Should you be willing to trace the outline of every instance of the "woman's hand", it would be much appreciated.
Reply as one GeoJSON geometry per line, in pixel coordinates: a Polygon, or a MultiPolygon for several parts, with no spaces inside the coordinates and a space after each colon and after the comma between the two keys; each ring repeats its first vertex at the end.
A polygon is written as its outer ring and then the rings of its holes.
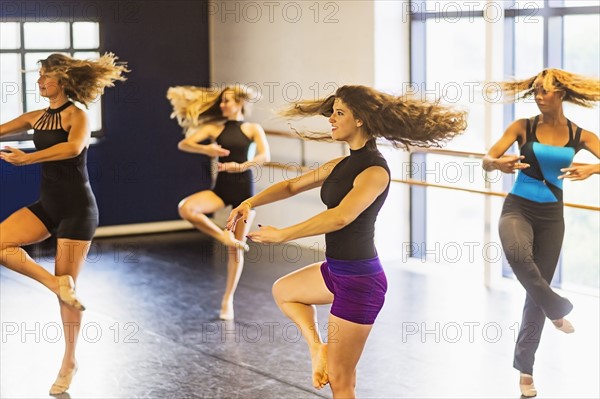
{"type": "Polygon", "coordinates": [[[230,153],[230,151],[221,147],[221,145],[214,143],[212,143],[205,146],[205,154],[211,157],[215,157],[228,156],[230,153]]]}
{"type": "Polygon", "coordinates": [[[504,173],[514,174],[515,170],[521,170],[530,167],[530,165],[526,163],[521,163],[520,160],[524,158],[524,156],[510,155],[505,155],[498,158],[493,162],[496,170],[497,169],[504,173]]]}
{"type": "Polygon", "coordinates": [[[234,173],[239,173],[244,172],[242,165],[236,162],[227,162],[223,163],[219,163],[217,164],[217,168],[219,172],[234,173]]]}
{"type": "Polygon", "coordinates": [[[227,220],[226,225],[226,230],[235,231],[236,225],[239,220],[243,220],[246,224],[251,209],[251,205],[248,201],[244,201],[237,207],[232,210],[227,220]]]}
{"type": "Polygon", "coordinates": [[[560,171],[564,173],[557,178],[562,179],[568,179],[574,181],[583,180],[589,177],[593,174],[597,173],[598,165],[592,164],[586,165],[579,165],[560,169],[560,171]]]}
{"type": "Polygon", "coordinates": [[[0,154],[0,159],[17,166],[21,166],[29,164],[28,160],[29,156],[28,154],[18,149],[9,146],[5,146],[0,154]]]}
{"type": "Polygon", "coordinates": [[[248,233],[247,237],[252,241],[259,243],[281,243],[286,241],[284,236],[282,230],[276,228],[271,226],[263,226],[259,225],[259,229],[260,230],[248,233]]]}

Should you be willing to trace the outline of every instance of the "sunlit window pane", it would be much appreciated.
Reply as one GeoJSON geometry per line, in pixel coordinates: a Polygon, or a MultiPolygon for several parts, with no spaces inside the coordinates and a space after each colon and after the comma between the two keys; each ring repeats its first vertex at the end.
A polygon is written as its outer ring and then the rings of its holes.
{"type": "Polygon", "coordinates": [[[447,13],[445,14],[452,13],[462,11],[471,11],[482,10],[487,0],[472,1],[466,0],[426,0],[425,6],[423,10],[418,10],[421,12],[428,12],[447,13]]]}
{"type": "Polygon", "coordinates": [[[0,49],[6,50],[7,49],[17,49],[21,47],[20,38],[19,23],[7,22],[2,22],[0,25],[0,49]]]}
{"type": "Polygon", "coordinates": [[[596,0],[550,0],[549,5],[552,7],[586,7],[593,6],[597,7],[600,6],[600,1],[596,0]]]}
{"type": "Polygon", "coordinates": [[[49,106],[48,100],[40,95],[38,90],[34,91],[28,91],[26,94],[26,99],[27,107],[26,112],[32,111],[45,108],[49,106]]]}
{"type": "MultiPolygon", "coordinates": [[[[590,211],[572,208],[565,208],[565,218],[568,222],[565,235],[563,247],[562,256],[564,267],[562,268],[563,278],[563,286],[566,288],[576,288],[580,291],[583,286],[586,290],[594,289],[597,296],[599,285],[600,255],[600,251],[598,243],[598,233],[600,230],[600,219],[595,211],[590,211]]],[[[589,182],[578,182],[582,186],[587,186],[589,182]]],[[[597,178],[595,188],[598,193],[597,178]]],[[[589,186],[587,190],[592,190],[589,186]]]]}
{"type": "Polygon", "coordinates": [[[516,0],[515,3],[514,7],[519,9],[523,9],[535,11],[539,11],[540,9],[544,7],[544,0],[516,0]]]}
{"type": "Polygon", "coordinates": [[[482,264],[484,259],[481,255],[484,233],[484,226],[482,222],[484,214],[484,197],[466,192],[452,191],[436,188],[427,188],[427,260],[438,263],[464,265],[468,263],[482,264]],[[472,256],[475,252],[478,256],[472,256]]]}
{"type": "Polygon", "coordinates": [[[61,22],[44,22],[34,23],[28,22],[23,24],[24,26],[24,44],[26,49],[68,49],[70,45],[69,24],[61,22]]]}
{"type": "Polygon", "coordinates": [[[73,47],[76,49],[82,49],[95,48],[99,47],[99,24],[94,22],[74,22],[73,25],[73,47]]]}
{"type": "Polygon", "coordinates": [[[1,122],[6,122],[15,118],[22,113],[21,89],[22,89],[21,77],[22,77],[20,65],[21,63],[19,54],[8,54],[0,54],[0,91],[2,110],[0,114],[1,122]]]}
{"type": "Polygon", "coordinates": [[[564,51],[563,55],[564,69],[571,72],[594,76],[598,76],[600,72],[600,25],[599,16],[597,15],[572,15],[564,17],[564,51]]]}
{"type": "Polygon", "coordinates": [[[514,19],[515,34],[514,47],[515,69],[515,76],[522,78],[532,76],[540,72],[543,68],[543,55],[544,51],[543,42],[543,19],[542,17],[527,22],[522,19],[514,19]]]}
{"type": "MultiPolygon", "coordinates": [[[[35,71],[37,73],[40,67],[39,61],[45,59],[53,53],[51,52],[30,52],[25,54],[25,64],[24,68],[27,72],[31,72],[35,71]]],[[[67,53],[61,53],[67,55],[67,53]]]]}
{"type": "MultiPolygon", "coordinates": [[[[514,47],[515,69],[515,79],[521,79],[527,78],[538,74],[543,68],[543,55],[544,51],[543,42],[543,18],[538,17],[525,20],[524,18],[515,19],[515,34],[514,47]]],[[[539,113],[538,109],[533,98],[529,97],[530,98],[518,100],[515,104],[515,119],[528,118],[539,113]]]]}
{"type": "MultiPolygon", "coordinates": [[[[484,226],[481,222],[484,214],[484,204],[482,195],[439,188],[427,188],[427,245],[428,251],[438,254],[443,263],[463,263],[471,262],[482,263],[482,259],[479,255],[475,259],[469,260],[469,247],[476,243],[480,243],[483,236],[484,226]],[[448,212],[451,203],[451,212],[448,212]]],[[[459,188],[485,189],[483,171],[478,160],[469,158],[432,154],[427,154],[426,181],[430,183],[459,188]]]]}
{"type": "Polygon", "coordinates": [[[428,20],[426,27],[426,57],[427,61],[426,70],[427,82],[426,82],[428,98],[437,97],[442,98],[444,102],[469,110],[469,126],[467,132],[448,144],[448,148],[461,149],[467,151],[483,151],[484,147],[483,130],[483,115],[484,99],[481,93],[481,87],[485,77],[485,28],[483,18],[467,18],[456,22],[428,20]]]}
{"type": "MultiPolygon", "coordinates": [[[[598,22],[598,15],[578,15],[564,17],[564,69],[569,71],[575,73],[596,77],[600,74],[600,52],[598,48],[600,45],[600,30],[598,22]]],[[[565,103],[564,107],[566,116],[574,122],[584,128],[597,134],[600,133],[600,112],[598,107],[590,108],[585,108],[568,103],[565,103]]],[[[587,151],[581,151],[576,158],[577,161],[590,163],[597,162],[597,159],[587,151]]]]}
{"type": "Polygon", "coordinates": [[[79,59],[90,60],[99,58],[99,53],[97,52],[92,51],[89,51],[85,52],[75,52],[72,57],[79,59]]]}

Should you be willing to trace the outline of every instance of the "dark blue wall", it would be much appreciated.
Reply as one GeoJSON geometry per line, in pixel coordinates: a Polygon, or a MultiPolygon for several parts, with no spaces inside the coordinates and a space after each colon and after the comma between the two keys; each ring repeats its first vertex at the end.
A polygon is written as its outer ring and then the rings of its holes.
{"type": "MultiPolygon", "coordinates": [[[[103,98],[103,136],[98,143],[90,147],[88,165],[93,189],[99,205],[101,225],[116,225],[178,219],[177,202],[185,196],[209,186],[207,158],[178,151],[176,145],[182,136],[176,121],[169,118],[171,107],[165,96],[168,86],[188,84],[199,85],[209,84],[209,61],[207,1],[110,1],[96,2],[71,0],[67,2],[52,2],[56,7],[45,7],[46,2],[34,1],[3,1],[0,10],[2,21],[13,20],[20,15],[27,19],[43,22],[59,20],[57,12],[80,19],[101,22],[101,51],[111,51],[127,62],[131,71],[126,82],[118,82],[114,88],[107,89],[103,98]]],[[[39,179],[38,166],[15,167],[0,161],[1,184],[0,193],[0,218],[3,219],[15,210],[35,200],[38,193],[39,179]]]]}

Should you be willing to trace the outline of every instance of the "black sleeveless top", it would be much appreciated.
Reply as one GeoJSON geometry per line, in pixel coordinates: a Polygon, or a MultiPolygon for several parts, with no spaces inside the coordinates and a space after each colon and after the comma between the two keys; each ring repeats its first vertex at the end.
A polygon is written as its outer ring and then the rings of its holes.
{"type": "Polygon", "coordinates": [[[227,120],[224,129],[216,138],[216,142],[224,148],[230,151],[229,156],[219,157],[219,162],[225,163],[226,162],[233,162],[242,163],[248,161],[248,153],[249,147],[252,142],[241,130],[241,125],[245,122],[243,121],[227,120]]]}
{"type": "MultiPolygon", "coordinates": [[[[389,181],[386,189],[376,198],[374,202],[357,217],[352,223],[337,231],[326,234],[326,257],[342,260],[357,260],[370,259],[377,256],[374,240],[375,223],[378,213],[386,199],[389,189],[389,181]]],[[[341,160],[322,184],[321,193],[321,199],[328,209],[336,207],[353,187],[355,178],[362,172],[372,166],[381,166],[390,174],[388,166],[386,161],[377,149],[370,149],[366,146],[358,150],[350,150],[350,155],[341,160]]]]}
{"type": "MultiPolygon", "coordinates": [[[[216,195],[220,197],[226,205],[231,205],[237,207],[244,200],[250,197],[254,194],[254,181],[252,168],[240,173],[219,172],[217,176],[213,191],[216,195]]],[[[241,131],[241,125],[245,122],[241,121],[228,120],[225,124],[223,131],[216,137],[216,142],[231,153],[227,156],[219,157],[219,163],[231,162],[243,163],[248,160],[248,151],[252,141],[241,131]]]]}
{"type": "MultiPolygon", "coordinates": [[[[46,189],[57,191],[67,188],[71,189],[73,185],[82,185],[89,182],[89,178],[86,166],[87,152],[87,148],[84,148],[82,152],[77,156],[73,158],[57,161],[41,162],[42,182],[42,192],[46,189]]],[[[55,109],[48,108],[33,126],[34,129],[33,140],[36,150],[41,150],[46,149],[54,145],[68,141],[68,132],[63,128],[60,115],[61,112],[73,104],[70,101],[55,109]]]]}

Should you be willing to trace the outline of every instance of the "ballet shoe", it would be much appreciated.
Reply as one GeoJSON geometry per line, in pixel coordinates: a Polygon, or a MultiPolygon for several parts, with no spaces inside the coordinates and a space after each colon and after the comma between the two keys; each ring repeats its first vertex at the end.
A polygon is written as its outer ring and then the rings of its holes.
{"type": "Polygon", "coordinates": [[[521,373],[520,376],[519,384],[520,390],[522,397],[528,397],[526,398],[538,396],[537,395],[537,391],[534,385],[534,384],[532,376],[527,374],[521,373]],[[524,379],[530,380],[532,382],[530,383],[522,383],[524,379]]]}
{"type": "Polygon", "coordinates": [[[76,365],[69,373],[65,374],[59,374],[50,389],[49,394],[52,395],[59,395],[66,392],[69,388],[71,384],[72,380],[78,369],[76,365]]]}
{"type": "Polygon", "coordinates": [[[234,318],[234,311],[233,304],[231,303],[226,307],[222,307],[219,315],[219,319],[228,321],[229,320],[233,320],[234,318]]]}
{"type": "Polygon", "coordinates": [[[566,319],[562,319],[556,320],[552,320],[552,322],[557,329],[567,334],[570,334],[575,332],[575,330],[571,322],[566,319]]]}
{"type": "Polygon", "coordinates": [[[75,285],[73,280],[70,275],[65,275],[61,276],[58,276],[59,282],[59,291],[57,295],[61,301],[70,306],[78,310],[83,311],[85,310],[85,308],[76,295],[75,290],[75,285]]]}

